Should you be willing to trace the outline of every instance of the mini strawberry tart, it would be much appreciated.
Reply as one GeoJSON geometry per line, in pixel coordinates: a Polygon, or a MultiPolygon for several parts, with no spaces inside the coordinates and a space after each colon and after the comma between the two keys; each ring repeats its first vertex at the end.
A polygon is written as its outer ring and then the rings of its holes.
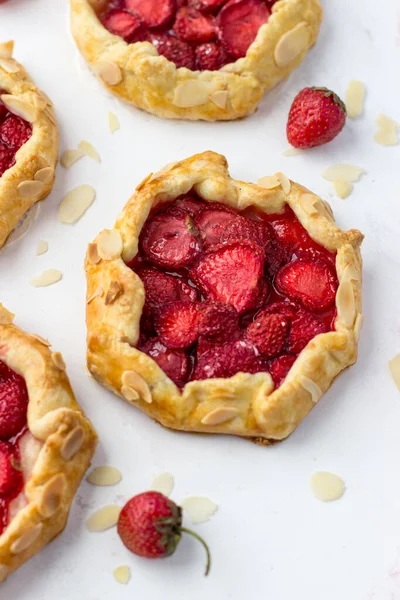
{"type": "Polygon", "coordinates": [[[280,173],[260,180],[263,187],[230,179],[225,158],[210,151],[169,166],[147,178],[136,190],[112,230],[104,230],[89,247],[86,260],[87,281],[88,367],[97,380],[168,427],[191,431],[228,433],[277,441],[289,435],[323,395],[337,375],[356,360],[359,334],[363,318],[361,312],[361,259],[359,249],[363,236],[358,230],[342,231],[336,226],[329,205],[280,173]]]}
{"type": "Polygon", "coordinates": [[[50,350],[48,342],[38,336],[27,334],[12,324],[13,315],[0,305],[0,582],[4,581],[8,576],[34,555],[63,530],[76,491],[93,455],[96,445],[96,434],[78,406],[70,386],[61,354],[50,350]]]}
{"type": "Polygon", "coordinates": [[[72,31],[79,48],[94,72],[112,93],[138,107],[165,118],[203,119],[212,121],[237,119],[253,113],[265,92],[287,76],[298,66],[317,39],[322,13],[319,0],[71,0],[72,31]]]}

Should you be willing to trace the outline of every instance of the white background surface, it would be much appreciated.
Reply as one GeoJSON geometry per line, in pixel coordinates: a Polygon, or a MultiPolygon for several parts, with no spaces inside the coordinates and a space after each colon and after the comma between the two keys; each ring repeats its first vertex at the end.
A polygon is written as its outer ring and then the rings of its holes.
{"type": "Polygon", "coordinates": [[[400,349],[400,224],[399,181],[400,147],[382,148],[373,141],[375,117],[382,111],[400,122],[400,7],[397,0],[324,0],[325,19],[318,44],[292,78],[264,99],[256,115],[240,122],[210,124],[164,121],[120,103],[99,87],[79,57],[68,30],[68,3],[54,0],[13,0],[0,7],[0,40],[16,39],[15,57],[27,67],[39,86],[51,96],[58,113],[62,150],[74,147],[84,138],[92,142],[103,157],[101,166],[86,157],[67,171],[59,167],[53,193],[42,205],[40,216],[24,239],[2,251],[0,258],[0,300],[17,315],[17,324],[52,340],[54,348],[63,352],[76,395],[97,429],[101,441],[93,464],[112,464],[123,472],[123,481],[116,488],[95,488],[84,482],[77,495],[66,532],[1,586],[0,597],[22,600],[188,599],[237,600],[249,597],[276,600],[395,600],[400,598],[400,492],[400,396],[389,375],[387,363],[400,349]],[[250,181],[279,170],[331,201],[340,226],[358,228],[366,234],[363,250],[365,322],[358,364],[341,376],[308,418],[286,442],[266,449],[238,439],[168,432],[85,376],[85,289],[83,259],[87,243],[104,227],[110,226],[133,190],[146,175],[167,163],[210,148],[227,155],[233,176],[250,181]],[[187,495],[207,495],[219,504],[219,513],[196,529],[208,540],[214,557],[210,578],[203,578],[203,549],[190,539],[184,539],[173,557],[163,561],[148,561],[131,556],[121,544],[115,530],[100,534],[87,533],[84,522],[93,510],[107,503],[120,502],[147,488],[155,475],[169,470],[177,481],[172,496],[177,502],[187,495]],[[325,85],[343,95],[351,78],[366,82],[368,93],[364,117],[347,125],[345,131],[330,145],[297,157],[284,157],[286,116],[294,95],[305,85],[325,85]],[[75,226],[59,224],[56,211],[63,194],[82,182],[94,185],[98,199],[75,226]],[[367,172],[346,201],[336,198],[321,174],[326,165],[345,161],[365,168],[367,172]],[[325,505],[314,499],[309,488],[309,475],[318,469],[335,471],[345,479],[347,490],[341,501],[325,505]],[[34,289],[27,282],[47,268],[61,269],[64,280],[48,288],[34,289]],[[117,585],[111,573],[119,564],[130,564],[133,578],[127,587],[117,585]],[[107,112],[116,112],[122,128],[112,136],[108,131],[107,112]],[[49,241],[49,253],[36,258],[35,249],[40,238],[49,241]]]}

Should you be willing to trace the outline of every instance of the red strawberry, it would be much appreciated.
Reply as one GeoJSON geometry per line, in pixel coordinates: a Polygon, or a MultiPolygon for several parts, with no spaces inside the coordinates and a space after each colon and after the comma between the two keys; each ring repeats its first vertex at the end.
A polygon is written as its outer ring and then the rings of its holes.
{"type": "Polygon", "coordinates": [[[214,338],[215,341],[220,342],[227,340],[232,339],[235,334],[238,330],[238,315],[235,309],[231,306],[217,302],[205,302],[200,304],[201,315],[200,334],[207,338],[214,338]]]}
{"type": "Polygon", "coordinates": [[[0,142],[0,178],[3,174],[3,173],[15,164],[15,152],[0,142]]]}
{"type": "Polygon", "coordinates": [[[260,317],[269,314],[279,314],[284,316],[291,321],[291,320],[297,316],[298,312],[302,310],[299,306],[293,303],[287,302],[281,301],[283,302],[275,302],[269,305],[262,310],[256,317],[260,317]]]}
{"type": "Polygon", "coordinates": [[[1,124],[0,127],[0,141],[7,146],[16,152],[31,136],[32,132],[32,125],[14,114],[9,114],[1,124]]]}
{"type": "Polygon", "coordinates": [[[27,416],[28,396],[25,381],[22,377],[13,371],[4,363],[0,360],[0,439],[6,440],[16,435],[22,430],[26,423],[27,416]]]}
{"type": "Polygon", "coordinates": [[[251,220],[245,217],[239,216],[235,220],[229,221],[224,228],[220,238],[220,242],[248,240],[257,244],[264,248],[270,244],[271,240],[271,233],[268,224],[264,222],[251,220]]]}
{"type": "Polygon", "coordinates": [[[145,303],[143,313],[155,315],[160,307],[167,303],[181,299],[180,296],[180,291],[177,278],[162,272],[155,268],[150,267],[139,270],[137,274],[138,274],[142,281],[145,289],[145,303]]]}
{"type": "Polygon", "coordinates": [[[125,10],[111,10],[105,16],[103,22],[104,26],[113,34],[122,37],[125,41],[130,42],[134,37],[142,28],[142,23],[139,17],[133,13],[125,10]]]}
{"type": "Polygon", "coordinates": [[[211,559],[208,547],[202,538],[197,534],[187,529],[182,527],[182,516],[181,509],[173,501],[156,491],[150,491],[138,495],[130,499],[123,508],[119,517],[117,529],[122,542],[130,551],[139,556],[152,559],[167,557],[173,554],[180,541],[182,532],[192,535],[201,542],[207,552],[207,562],[205,574],[209,573],[211,559]]]}
{"type": "Polygon", "coordinates": [[[196,288],[189,284],[181,278],[177,278],[177,283],[179,291],[179,299],[183,301],[185,300],[191,302],[195,302],[198,298],[198,291],[196,288]]]}
{"type": "Polygon", "coordinates": [[[172,208],[158,213],[147,222],[144,227],[141,236],[141,246],[148,260],[157,265],[172,269],[178,269],[191,265],[200,254],[202,250],[202,242],[197,228],[190,216],[185,211],[175,207],[170,207],[172,208]]]}
{"type": "Polygon", "coordinates": [[[0,442],[0,497],[3,496],[9,495],[16,492],[21,486],[23,482],[22,473],[17,460],[13,453],[13,449],[11,445],[5,442],[0,442]]]}
{"type": "Polygon", "coordinates": [[[205,204],[202,202],[189,195],[182,197],[177,199],[174,203],[174,205],[189,213],[193,217],[205,207],[205,204]]]}
{"type": "Polygon", "coordinates": [[[228,57],[225,51],[218,42],[209,42],[200,45],[195,48],[196,66],[197,70],[209,70],[211,71],[218,70],[229,61],[228,57]]]}
{"type": "Polygon", "coordinates": [[[296,360],[296,356],[286,355],[282,355],[277,358],[270,364],[269,369],[270,374],[274,382],[276,388],[278,388],[286,377],[290,369],[296,360]]]}
{"type": "Polygon", "coordinates": [[[294,354],[300,353],[311,340],[317,335],[324,333],[330,330],[325,323],[313,315],[303,311],[292,322],[288,338],[287,345],[288,351],[294,354]]]}
{"type": "Polygon", "coordinates": [[[209,247],[215,244],[218,244],[223,231],[227,223],[238,218],[237,213],[225,206],[217,203],[213,203],[208,205],[196,216],[195,221],[203,240],[205,247],[209,247]]]}
{"type": "Polygon", "coordinates": [[[246,338],[253,342],[262,355],[266,358],[270,359],[275,357],[281,353],[285,345],[287,335],[289,327],[289,321],[284,315],[278,314],[264,314],[257,317],[255,321],[249,325],[246,331],[246,338]]]}
{"type": "Polygon", "coordinates": [[[194,8],[202,12],[209,13],[214,13],[218,11],[227,0],[189,0],[188,4],[194,8]]]}
{"type": "Polygon", "coordinates": [[[301,90],[295,98],[290,109],[287,124],[287,137],[290,144],[296,148],[305,149],[325,144],[333,140],[341,131],[345,125],[346,117],[346,109],[344,104],[338,96],[333,92],[323,87],[312,87],[301,90]]]}
{"type": "Polygon", "coordinates": [[[166,58],[175,64],[177,68],[184,67],[190,69],[194,69],[195,61],[194,50],[190,45],[185,42],[174,37],[163,34],[155,34],[151,36],[151,41],[158,51],[158,53],[166,58]]]}
{"type": "Polygon", "coordinates": [[[178,10],[173,28],[173,30],[178,38],[185,41],[197,44],[209,41],[216,37],[216,29],[213,17],[207,16],[201,13],[194,8],[186,6],[178,10]]]}
{"type": "Polygon", "coordinates": [[[132,11],[138,15],[145,25],[151,28],[161,27],[167,25],[172,19],[175,13],[175,0],[125,0],[125,7],[130,11],[132,11]]]}
{"type": "Polygon", "coordinates": [[[259,310],[265,305],[268,299],[270,292],[270,286],[267,281],[267,280],[263,278],[260,281],[256,298],[255,299],[252,308],[253,311],[259,310]]]}
{"type": "Polygon", "coordinates": [[[279,244],[288,247],[292,250],[296,250],[300,246],[308,246],[314,243],[305,229],[296,218],[288,219],[286,214],[281,219],[277,218],[271,224],[275,234],[275,236],[279,244]]]}
{"type": "Polygon", "coordinates": [[[200,304],[183,301],[179,301],[165,305],[156,320],[156,330],[161,340],[168,348],[175,349],[184,349],[189,347],[199,338],[201,315],[199,308],[200,304]]]}
{"type": "Polygon", "coordinates": [[[256,347],[248,340],[238,340],[221,344],[214,344],[206,340],[201,339],[197,347],[196,366],[191,378],[193,380],[198,380],[212,378],[228,378],[234,376],[237,372],[252,373],[256,373],[262,371],[267,371],[267,363],[260,355],[256,347]]]}
{"type": "Polygon", "coordinates": [[[152,338],[140,346],[139,349],[151,357],[174,383],[180,387],[182,387],[187,378],[189,365],[188,359],[184,351],[169,349],[157,338],[152,338]]]}
{"type": "Polygon", "coordinates": [[[230,0],[221,10],[218,16],[219,33],[221,42],[227,52],[237,59],[245,56],[249,47],[254,41],[261,26],[267,22],[271,13],[267,5],[260,0],[230,0]]]}
{"type": "Polygon", "coordinates": [[[334,304],[337,286],[337,280],[336,275],[332,266],[325,262],[319,260],[307,259],[303,258],[292,261],[280,269],[275,278],[275,286],[280,293],[286,296],[291,300],[298,302],[308,309],[314,311],[323,311],[334,304]]]}
{"type": "Polygon", "coordinates": [[[217,246],[209,251],[200,258],[197,264],[192,270],[193,277],[207,299],[221,302],[233,306],[239,314],[243,314],[254,306],[259,294],[259,285],[262,275],[264,263],[264,254],[261,247],[246,241],[217,246]]]}
{"type": "Polygon", "coordinates": [[[293,252],[289,246],[280,244],[273,237],[271,241],[266,250],[266,264],[265,266],[267,275],[272,278],[273,278],[279,269],[291,259],[293,252]]]}

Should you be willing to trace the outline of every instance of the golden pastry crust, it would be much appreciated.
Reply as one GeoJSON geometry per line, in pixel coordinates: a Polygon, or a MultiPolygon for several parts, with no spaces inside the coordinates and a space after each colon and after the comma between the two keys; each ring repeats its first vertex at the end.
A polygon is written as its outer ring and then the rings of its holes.
{"type": "Polygon", "coordinates": [[[226,159],[212,152],[205,152],[169,166],[149,176],[139,185],[117,220],[113,230],[103,230],[89,247],[85,262],[87,277],[87,357],[89,370],[98,381],[169,428],[190,431],[233,434],[242,436],[280,440],[288,436],[318,401],[341,371],[356,361],[358,340],[362,323],[361,304],[361,258],[359,249],[363,236],[358,230],[342,231],[336,225],[329,205],[303,187],[278,174],[281,184],[273,189],[266,189],[256,185],[234,180],[229,176],[226,159]],[[209,379],[187,383],[181,392],[151,358],[135,348],[139,337],[139,325],[145,296],[142,281],[123,261],[131,261],[138,251],[139,233],[152,207],[189,192],[192,188],[206,201],[223,203],[238,210],[253,206],[267,213],[281,212],[287,203],[314,240],[332,251],[337,251],[336,269],[340,285],[336,296],[337,316],[334,331],[316,336],[300,354],[282,385],[274,391],[271,377],[266,371],[255,374],[239,373],[228,379],[209,379]]]}
{"type": "Polygon", "coordinates": [[[316,42],[322,17],[322,10],[319,0],[280,0],[272,7],[272,14],[268,22],[260,28],[256,39],[250,47],[245,57],[225,66],[217,71],[192,71],[186,68],[178,68],[164,57],[159,55],[155,47],[147,41],[131,44],[105,30],[95,12],[104,9],[105,0],[71,0],[71,20],[72,32],[79,49],[95,73],[112,93],[136,106],[161,117],[211,121],[237,119],[253,113],[265,92],[290,74],[301,62],[308,51],[316,42]]]}
{"type": "Polygon", "coordinates": [[[16,163],[0,177],[0,249],[4,244],[7,238],[22,217],[32,205],[46,197],[50,192],[54,183],[58,152],[58,132],[56,120],[52,104],[48,97],[36,87],[23,67],[12,58],[12,43],[0,44],[0,82],[1,98],[8,106],[11,111],[31,122],[32,126],[32,134],[30,138],[16,153],[16,163]]]}
{"type": "MultiPolygon", "coordinates": [[[[37,458],[35,453],[31,474],[24,487],[27,504],[19,509],[0,537],[0,582],[4,581],[8,576],[38,552],[64,529],[73,498],[83,476],[89,465],[97,444],[97,437],[90,423],[84,415],[76,401],[65,371],[65,365],[60,353],[51,351],[47,342],[38,336],[28,334],[12,324],[13,315],[0,305],[0,359],[16,372],[24,377],[29,394],[28,415],[28,426],[31,433],[36,439],[35,444],[39,442],[37,458]]],[[[23,456],[21,451],[21,461],[32,461],[32,457],[23,456]]]]}

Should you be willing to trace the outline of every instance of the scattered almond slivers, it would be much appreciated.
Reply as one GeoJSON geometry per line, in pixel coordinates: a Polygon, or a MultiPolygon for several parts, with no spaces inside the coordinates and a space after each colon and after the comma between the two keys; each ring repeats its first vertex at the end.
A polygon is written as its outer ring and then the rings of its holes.
{"type": "Polygon", "coordinates": [[[198,106],[204,104],[208,101],[209,97],[212,92],[212,87],[210,83],[196,80],[188,80],[178,85],[176,88],[173,102],[175,106],[182,108],[188,108],[198,106]]]}
{"type": "Polygon", "coordinates": [[[264,188],[268,189],[272,189],[280,186],[281,184],[277,176],[266,176],[262,178],[261,178],[257,181],[257,185],[264,188]]]}
{"type": "Polygon", "coordinates": [[[44,182],[37,180],[28,180],[20,183],[17,187],[18,192],[21,198],[28,198],[38,196],[43,192],[44,188],[44,182]]]}
{"type": "Polygon", "coordinates": [[[399,391],[400,391],[400,354],[398,354],[390,361],[389,362],[389,368],[393,379],[399,391]]]}
{"type": "Polygon", "coordinates": [[[174,478],[170,473],[166,472],[162,473],[154,478],[152,483],[149,489],[153,491],[157,491],[161,493],[166,496],[170,495],[174,487],[174,478]]]}
{"type": "Polygon", "coordinates": [[[335,164],[325,169],[322,174],[323,178],[331,182],[332,182],[335,192],[340,198],[344,199],[348,197],[352,191],[353,187],[352,184],[359,181],[362,175],[365,174],[365,170],[356,166],[348,164],[335,164]]]}
{"type": "Polygon", "coordinates": [[[129,566],[125,565],[121,565],[114,570],[113,573],[115,580],[120,584],[126,585],[129,581],[131,577],[131,572],[129,566]]]}
{"type": "Polygon", "coordinates": [[[365,92],[365,85],[361,82],[353,79],[350,83],[346,92],[345,101],[347,116],[351,119],[355,119],[360,116],[363,112],[364,108],[365,92]]]}
{"type": "Polygon", "coordinates": [[[213,501],[206,497],[199,496],[197,497],[187,497],[181,502],[181,506],[185,512],[186,512],[193,524],[198,524],[209,520],[211,516],[213,516],[218,509],[218,505],[213,502],[213,501]]]}
{"type": "Polygon", "coordinates": [[[276,178],[278,179],[283,190],[286,196],[290,193],[291,187],[291,183],[290,181],[285,174],[279,172],[275,174],[276,178]]]}
{"type": "Polygon", "coordinates": [[[101,297],[103,293],[103,288],[99,286],[96,289],[87,299],[87,304],[88,304],[97,297],[101,297]]]}
{"type": "Polygon", "coordinates": [[[44,241],[45,240],[40,240],[38,243],[38,245],[36,251],[36,255],[38,256],[43,254],[47,252],[48,250],[48,242],[44,241]]]}
{"type": "Polygon", "coordinates": [[[121,473],[117,468],[109,466],[101,466],[93,469],[87,477],[87,481],[93,485],[100,486],[111,486],[115,485],[121,481],[122,477],[121,473]]]}
{"type": "Polygon", "coordinates": [[[4,94],[0,96],[1,100],[9,111],[18,116],[31,123],[32,123],[37,119],[38,113],[37,108],[33,106],[28,102],[22,98],[8,94],[4,94]]]}
{"type": "Polygon", "coordinates": [[[96,193],[93,187],[87,184],[83,184],[70,191],[62,200],[59,207],[59,221],[66,224],[73,224],[79,220],[94,201],[96,193]]]}
{"type": "Polygon", "coordinates": [[[11,58],[0,58],[0,67],[5,71],[8,73],[16,73],[20,70],[18,63],[14,60],[11,58]]]}
{"type": "Polygon", "coordinates": [[[342,199],[346,199],[351,193],[353,189],[353,185],[349,181],[338,179],[332,182],[335,192],[338,197],[342,199]]]}
{"type": "Polygon", "coordinates": [[[117,117],[113,112],[109,112],[108,114],[108,118],[109,128],[110,132],[113,133],[116,131],[120,129],[120,125],[119,121],[117,117]]]}
{"type": "Polygon", "coordinates": [[[0,43],[0,57],[3,58],[7,59],[8,58],[12,58],[14,47],[14,42],[15,41],[11,40],[6,42],[0,43]]]}
{"type": "Polygon", "coordinates": [[[47,269],[42,274],[35,278],[30,281],[30,284],[35,287],[46,287],[55,283],[62,279],[62,274],[59,270],[53,269],[47,269]]]}
{"type": "Polygon", "coordinates": [[[108,505],[93,513],[89,518],[86,523],[87,529],[92,532],[100,532],[104,531],[113,527],[117,524],[120,512],[121,512],[121,507],[116,505],[108,505]]]}
{"type": "Polygon", "coordinates": [[[383,114],[381,114],[377,117],[376,122],[378,130],[374,137],[375,141],[379,144],[384,146],[388,146],[397,145],[399,142],[399,130],[400,126],[397,122],[383,114]]]}
{"type": "Polygon", "coordinates": [[[75,149],[69,149],[64,151],[61,157],[60,162],[61,166],[67,169],[69,168],[76,162],[84,156],[84,152],[81,151],[83,150],[75,149]]]}
{"type": "Polygon", "coordinates": [[[319,500],[324,502],[337,500],[341,498],[345,491],[345,485],[342,479],[337,475],[333,473],[320,471],[313,474],[310,481],[310,485],[315,497],[319,500]]]}
{"type": "Polygon", "coordinates": [[[285,33],[283,35],[279,40],[275,48],[274,55],[275,62],[278,67],[285,67],[298,57],[304,50],[306,50],[309,44],[311,29],[307,22],[304,21],[299,23],[293,28],[285,33]]]}
{"type": "Polygon", "coordinates": [[[106,83],[112,86],[119,84],[122,80],[122,73],[121,69],[118,64],[112,61],[99,61],[93,68],[94,72],[106,83]]]}
{"type": "Polygon", "coordinates": [[[87,141],[83,140],[78,144],[78,149],[82,151],[84,155],[85,155],[91,158],[97,162],[101,164],[101,160],[100,156],[92,144],[87,141]]]}
{"type": "Polygon", "coordinates": [[[302,153],[303,151],[300,149],[291,146],[281,153],[283,154],[281,155],[288,157],[297,155],[302,153]]]}
{"type": "Polygon", "coordinates": [[[209,97],[210,100],[217,106],[222,109],[226,108],[229,96],[229,92],[226,90],[221,90],[213,92],[212,92],[209,97]]]}

